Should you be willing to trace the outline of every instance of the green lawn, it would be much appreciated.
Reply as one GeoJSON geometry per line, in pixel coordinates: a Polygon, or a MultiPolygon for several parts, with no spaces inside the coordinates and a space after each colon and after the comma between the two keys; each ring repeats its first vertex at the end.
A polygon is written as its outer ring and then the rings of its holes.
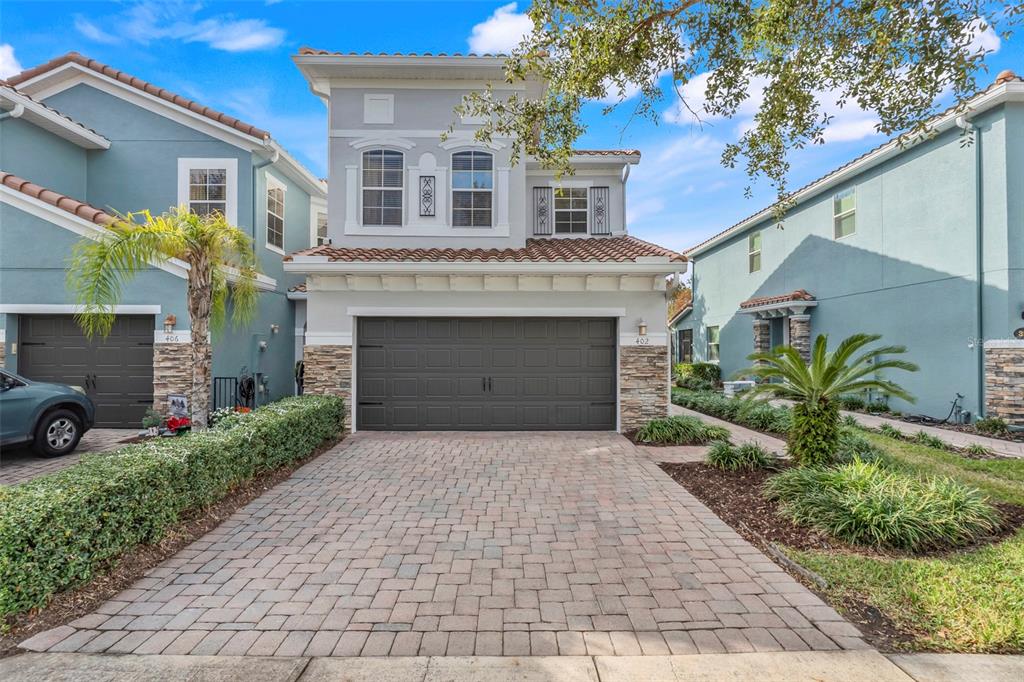
{"type": "MultiPolygon", "coordinates": [[[[790,552],[794,559],[823,576],[831,584],[829,590],[836,598],[855,596],[872,604],[905,629],[917,633],[916,647],[953,651],[1024,652],[1024,529],[1005,541],[975,551],[952,554],[947,557],[927,559],[885,559],[817,552],[790,552]]],[[[970,460],[952,453],[873,434],[867,434],[871,441],[885,449],[888,462],[893,466],[919,474],[950,476],[981,490],[995,500],[1024,505],[1024,460],[970,460]]]]}

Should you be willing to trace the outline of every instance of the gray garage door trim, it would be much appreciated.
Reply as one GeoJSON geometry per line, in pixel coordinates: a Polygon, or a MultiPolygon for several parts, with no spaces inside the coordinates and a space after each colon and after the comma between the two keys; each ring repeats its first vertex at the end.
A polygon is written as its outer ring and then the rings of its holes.
{"type": "Polygon", "coordinates": [[[499,317],[358,317],[356,324],[356,428],[366,430],[615,430],[617,414],[617,319],[611,318],[499,317]]]}
{"type": "Polygon", "coordinates": [[[18,373],[32,380],[61,383],[82,387],[96,405],[96,427],[139,427],[144,413],[153,404],[153,349],[155,324],[153,315],[117,315],[111,333],[105,338],[87,339],[71,315],[33,315],[19,315],[19,344],[18,373]]]}

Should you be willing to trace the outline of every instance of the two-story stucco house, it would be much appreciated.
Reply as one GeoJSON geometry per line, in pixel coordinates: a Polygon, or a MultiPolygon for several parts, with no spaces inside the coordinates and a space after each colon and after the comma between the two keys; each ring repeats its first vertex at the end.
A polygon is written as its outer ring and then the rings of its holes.
{"type": "Polygon", "coordinates": [[[933,120],[937,135],[908,147],[888,142],[798,190],[781,227],[767,208],[685,252],[693,264],[693,308],[674,322],[680,349],[690,340],[696,360],[719,362],[725,378],[748,365],[748,353],[790,343],[806,353],[814,336],[828,333],[831,344],[857,332],[882,334],[884,343],[905,345],[921,371],[894,377],[919,399],[914,406],[895,400],[896,409],[944,418],[958,393],[964,396],[963,407],[973,415],[997,416],[1024,426],[1024,84],[1013,72],[1003,72],[990,87],[973,97],[964,116],[949,111],[933,120]],[[970,146],[961,144],[965,128],[974,140],[970,146]]]}
{"type": "Polygon", "coordinates": [[[244,371],[256,377],[256,399],[259,403],[294,393],[295,304],[288,299],[288,289],[302,280],[282,270],[283,254],[317,244],[318,230],[326,224],[326,185],[293,159],[267,132],[76,53],[70,53],[0,82],[0,364],[31,378],[81,385],[97,402],[97,425],[135,427],[151,403],[163,410],[166,394],[187,393],[191,384],[185,262],[160,263],[136,277],[125,290],[113,332],[107,339],[86,340],[72,318],[75,302],[65,288],[66,262],[76,241],[101,234],[113,213],[149,209],[157,214],[182,203],[199,212],[219,211],[252,236],[261,267],[258,318],[245,328],[229,328],[213,338],[213,375],[231,380],[244,371]],[[168,333],[164,325],[177,320],[168,333]]]}
{"type": "Polygon", "coordinates": [[[504,58],[492,56],[346,54],[304,49],[293,59],[329,112],[329,243],[292,254],[284,270],[305,276],[305,390],[338,393],[350,398],[355,429],[630,429],[667,412],[669,358],[665,320],[666,276],[686,270],[683,256],[627,235],[625,220],[625,184],[639,153],[629,150],[578,151],[573,158],[575,175],[559,179],[530,160],[511,165],[511,140],[475,141],[476,120],[455,120],[453,134],[441,141],[464,94],[493,84],[497,92],[541,93],[545,83],[534,80],[505,83],[504,58]]]}

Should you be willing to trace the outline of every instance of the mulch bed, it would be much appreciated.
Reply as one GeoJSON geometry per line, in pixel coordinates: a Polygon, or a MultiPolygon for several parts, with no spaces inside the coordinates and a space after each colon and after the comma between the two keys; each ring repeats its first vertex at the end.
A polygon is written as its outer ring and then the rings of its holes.
{"type": "Polygon", "coordinates": [[[55,595],[47,606],[37,611],[17,615],[8,619],[9,629],[0,638],[0,658],[21,653],[16,644],[36,634],[62,625],[92,612],[104,602],[126,589],[152,569],[215,528],[244,506],[291,476],[294,471],[320,456],[338,444],[341,438],[325,443],[308,456],[277,469],[265,472],[238,486],[216,503],[207,508],[190,512],[156,544],[139,546],[122,556],[107,570],[96,574],[89,583],[55,595]]]}
{"type": "MultiPolygon", "coordinates": [[[[814,529],[796,524],[779,513],[779,505],[763,495],[763,485],[772,476],[792,464],[779,462],[776,470],[763,469],[724,471],[703,463],[660,463],[663,470],[748,541],[778,559],[779,545],[794,549],[879,557],[940,556],[967,551],[976,547],[1001,541],[1024,526],[1024,506],[994,503],[1005,521],[998,533],[970,547],[912,554],[890,550],[879,550],[850,545],[814,529]]],[[[915,639],[915,633],[902,630],[874,606],[854,598],[844,598],[838,605],[848,618],[858,625],[867,639],[875,646],[886,651],[897,650],[915,639]]],[[[835,598],[822,593],[821,586],[810,576],[786,564],[787,560],[778,562],[798,580],[825,600],[835,603],[835,598]]]]}

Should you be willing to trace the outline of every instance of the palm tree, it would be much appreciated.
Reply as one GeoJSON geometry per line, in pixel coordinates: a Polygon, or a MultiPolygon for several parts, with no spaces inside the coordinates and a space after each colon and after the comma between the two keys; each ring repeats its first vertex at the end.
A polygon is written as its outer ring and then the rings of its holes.
{"type": "Polygon", "coordinates": [[[913,402],[914,398],[896,383],[881,378],[875,373],[888,369],[918,371],[917,365],[900,359],[883,357],[905,353],[905,346],[885,346],[866,351],[854,357],[864,347],[880,339],[881,335],[855,334],[842,341],[834,351],[827,352],[827,335],[817,335],[809,364],[792,346],[780,346],[769,352],[752,354],[748,357],[755,365],[738,373],[760,380],[748,397],[766,395],[795,401],[788,447],[795,460],[802,465],[816,465],[830,462],[838,444],[839,432],[839,405],[836,399],[841,395],[872,389],[913,402]]]}
{"type": "Polygon", "coordinates": [[[97,239],[86,239],[75,246],[67,275],[68,289],[75,293],[79,308],[76,319],[88,337],[109,335],[115,316],[112,309],[120,300],[123,287],[152,263],[176,258],[188,263],[187,296],[191,327],[192,383],[191,398],[192,424],[197,429],[207,427],[211,381],[211,360],[210,329],[218,330],[223,324],[229,299],[232,306],[232,319],[237,325],[253,319],[258,301],[256,286],[256,260],[251,239],[217,212],[199,216],[183,205],[155,217],[148,211],[123,215],[108,226],[108,233],[97,239]],[[228,273],[234,276],[229,288],[228,273]]]}

